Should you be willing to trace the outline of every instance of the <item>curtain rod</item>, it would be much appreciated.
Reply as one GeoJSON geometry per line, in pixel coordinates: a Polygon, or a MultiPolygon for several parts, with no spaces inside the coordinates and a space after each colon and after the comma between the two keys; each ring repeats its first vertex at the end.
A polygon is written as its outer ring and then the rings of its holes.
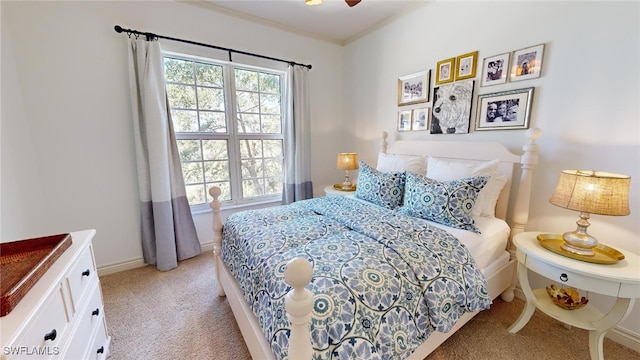
{"type": "Polygon", "coordinates": [[[202,43],[176,38],[164,36],[148,32],[142,32],[135,30],[129,29],[125,29],[118,25],[114,26],[114,30],[118,33],[126,32],[130,36],[131,34],[138,35],[143,35],[149,40],[158,38],[181,42],[187,43],[200,46],[212,48],[229,52],[229,61],[231,61],[231,53],[235,53],[257,57],[266,59],[276,61],[287,63],[291,65],[297,65],[306,67],[311,70],[312,65],[308,65],[294,62],[272,57],[247,52],[223,47],[202,43]]]}

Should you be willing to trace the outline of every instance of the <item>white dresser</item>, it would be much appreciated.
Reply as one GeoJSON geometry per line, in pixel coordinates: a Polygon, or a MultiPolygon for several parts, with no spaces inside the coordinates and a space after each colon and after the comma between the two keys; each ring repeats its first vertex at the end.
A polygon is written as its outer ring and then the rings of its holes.
{"type": "Polygon", "coordinates": [[[2,346],[1,359],[62,359],[69,360],[106,359],[109,350],[110,338],[107,333],[101,289],[95,263],[92,242],[96,230],[87,230],[71,233],[72,243],[52,265],[49,269],[8,315],[0,318],[0,339],[2,346]]]}

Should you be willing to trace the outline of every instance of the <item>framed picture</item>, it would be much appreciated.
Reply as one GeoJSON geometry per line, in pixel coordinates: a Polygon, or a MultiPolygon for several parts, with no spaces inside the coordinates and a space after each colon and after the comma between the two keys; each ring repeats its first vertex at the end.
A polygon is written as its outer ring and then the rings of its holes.
{"type": "Polygon", "coordinates": [[[429,117],[429,107],[424,107],[422,108],[416,108],[412,110],[412,126],[411,130],[416,131],[422,131],[427,130],[428,123],[429,117]]]}
{"type": "Polygon", "coordinates": [[[464,54],[457,57],[456,62],[456,71],[455,80],[461,80],[475,78],[476,74],[476,65],[477,61],[478,51],[464,54]]]}
{"type": "Polygon", "coordinates": [[[530,111],[534,89],[533,87],[520,89],[479,95],[477,104],[477,114],[475,128],[476,131],[487,130],[496,130],[525,129],[529,128],[530,111]]]}
{"type": "Polygon", "coordinates": [[[397,124],[398,131],[410,131],[411,129],[411,119],[412,111],[410,110],[402,110],[398,112],[398,126],[397,124]]]}
{"type": "Polygon", "coordinates": [[[502,84],[506,83],[509,67],[510,53],[503,54],[491,57],[485,58],[483,63],[483,67],[482,78],[481,86],[486,86],[493,85],[502,84]]]}
{"type": "Polygon", "coordinates": [[[429,101],[430,74],[430,70],[403,76],[398,79],[398,105],[404,105],[425,102],[429,101]]]}
{"type": "Polygon", "coordinates": [[[471,116],[471,108],[474,85],[474,79],[462,82],[458,82],[447,84],[434,88],[434,92],[430,128],[430,134],[443,134],[468,133],[469,131],[471,116]]]}
{"type": "Polygon", "coordinates": [[[517,81],[538,78],[541,74],[542,64],[543,58],[544,44],[540,44],[529,48],[519,50],[514,52],[513,61],[511,69],[510,81],[517,81]]]}
{"type": "Polygon", "coordinates": [[[451,82],[454,80],[454,75],[456,58],[452,58],[444,60],[438,62],[436,68],[436,77],[435,84],[438,85],[451,82]]]}

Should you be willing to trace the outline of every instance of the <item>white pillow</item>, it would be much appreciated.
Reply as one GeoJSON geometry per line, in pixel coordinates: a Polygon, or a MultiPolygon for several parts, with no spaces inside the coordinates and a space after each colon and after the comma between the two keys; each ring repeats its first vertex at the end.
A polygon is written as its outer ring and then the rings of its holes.
{"type": "Polygon", "coordinates": [[[407,171],[419,174],[423,174],[426,161],[425,162],[425,157],[417,155],[410,155],[388,154],[380,152],[378,158],[376,169],[377,170],[384,173],[393,172],[402,172],[407,171]]]}
{"type": "Polygon", "coordinates": [[[498,174],[499,166],[499,159],[481,163],[443,160],[429,156],[426,177],[440,181],[449,181],[474,176],[491,176],[485,187],[481,190],[476,200],[476,204],[472,210],[472,216],[476,217],[481,215],[484,216],[495,217],[495,208],[499,195],[507,180],[507,176],[498,174]]]}

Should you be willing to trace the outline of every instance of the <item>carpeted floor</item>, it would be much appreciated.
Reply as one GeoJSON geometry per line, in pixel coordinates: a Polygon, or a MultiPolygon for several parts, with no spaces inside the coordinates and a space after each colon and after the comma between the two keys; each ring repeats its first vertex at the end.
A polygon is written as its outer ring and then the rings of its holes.
{"type": "MultiPolygon", "coordinates": [[[[181,262],[178,268],[167,272],[161,272],[150,266],[101,277],[108,331],[112,337],[110,360],[209,359],[251,359],[227,301],[217,296],[212,253],[208,252],[200,256],[181,262]]],[[[524,305],[518,298],[509,304],[497,299],[490,310],[482,312],[455,334],[427,358],[428,360],[479,359],[506,360],[589,359],[587,332],[578,328],[566,329],[563,324],[537,311],[527,325],[517,334],[508,334],[507,329],[517,318],[524,305]]],[[[605,338],[604,347],[604,357],[611,360],[640,359],[640,354],[605,338]]]]}

